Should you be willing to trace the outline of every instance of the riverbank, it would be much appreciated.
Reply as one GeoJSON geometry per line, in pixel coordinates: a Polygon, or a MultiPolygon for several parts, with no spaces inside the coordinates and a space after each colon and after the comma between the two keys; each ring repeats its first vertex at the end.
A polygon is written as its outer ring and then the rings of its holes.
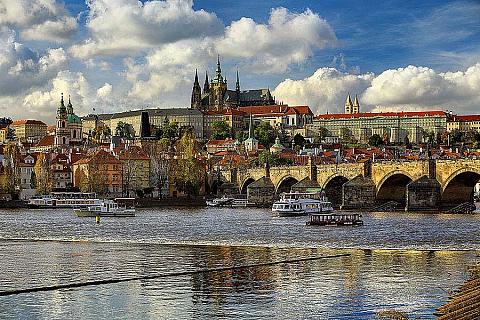
{"type": "Polygon", "coordinates": [[[3,200],[1,201],[0,202],[0,209],[15,209],[28,208],[27,204],[28,203],[22,200],[3,200]]]}

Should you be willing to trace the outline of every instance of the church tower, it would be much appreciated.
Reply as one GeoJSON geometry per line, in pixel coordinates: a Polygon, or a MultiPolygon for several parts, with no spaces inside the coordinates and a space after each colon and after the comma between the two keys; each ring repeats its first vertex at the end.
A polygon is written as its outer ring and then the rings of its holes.
{"type": "Polygon", "coordinates": [[[221,68],[220,64],[219,55],[218,56],[217,63],[217,67],[214,78],[211,82],[210,87],[210,99],[209,104],[211,109],[216,110],[222,110],[224,106],[224,97],[227,90],[227,80],[223,78],[221,72],[221,68]]]}
{"type": "Polygon", "coordinates": [[[195,78],[193,87],[192,91],[191,100],[191,108],[198,109],[202,109],[201,92],[201,88],[198,81],[198,74],[196,69],[195,74],[195,78]]]}
{"type": "Polygon", "coordinates": [[[61,99],[56,115],[56,122],[55,137],[54,142],[55,146],[65,146],[69,144],[69,140],[70,134],[68,127],[68,118],[67,109],[64,104],[63,93],[61,95],[61,99]]]}
{"type": "Polygon", "coordinates": [[[349,93],[348,95],[345,102],[345,114],[352,114],[353,110],[353,104],[349,93]]]}
{"type": "Polygon", "coordinates": [[[355,114],[360,113],[360,107],[358,99],[358,97],[359,96],[355,95],[355,99],[353,105],[353,113],[355,114]]]}
{"type": "Polygon", "coordinates": [[[210,91],[210,87],[208,77],[208,73],[206,70],[205,75],[205,80],[204,84],[203,91],[204,94],[208,94],[210,91]]]}
{"type": "Polygon", "coordinates": [[[236,99],[237,109],[240,105],[240,91],[239,74],[238,70],[237,68],[236,77],[236,87],[235,92],[236,90],[236,99]]]}

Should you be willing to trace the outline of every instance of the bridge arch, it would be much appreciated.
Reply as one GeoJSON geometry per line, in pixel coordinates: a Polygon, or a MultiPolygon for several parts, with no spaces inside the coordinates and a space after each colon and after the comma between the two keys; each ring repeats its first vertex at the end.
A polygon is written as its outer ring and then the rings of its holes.
{"type": "Polygon", "coordinates": [[[395,170],[384,176],[380,181],[377,187],[376,201],[380,203],[384,203],[390,201],[394,201],[399,203],[402,205],[406,204],[406,185],[414,180],[412,176],[408,173],[404,171],[400,170],[395,170]]]}
{"type": "Polygon", "coordinates": [[[299,181],[295,178],[289,175],[288,175],[286,176],[285,176],[280,179],[278,184],[276,188],[276,194],[279,194],[283,192],[290,192],[291,188],[294,184],[298,182],[299,181]]]}
{"type": "Polygon", "coordinates": [[[323,189],[327,197],[334,207],[339,207],[342,202],[342,185],[350,180],[348,178],[340,174],[337,173],[332,175],[328,178],[324,184],[323,189]]]}
{"type": "Polygon", "coordinates": [[[447,179],[445,183],[442,188],[442,204],[445,206],[454,206],[466,202],[472,202],[474,194],[474,188],[476,184],[480,181],[480,172],[476,170],[469,168],[461,168],[450,175],[447,179]]]}
{"type": "Polygon", "coordinates": [[[247,194],[247,189],[248,185],[249,185],[255,181],[255,179],[251,177],[249,177],[245,179],[241,185],[240,192],[242,194],[247,194]]]}

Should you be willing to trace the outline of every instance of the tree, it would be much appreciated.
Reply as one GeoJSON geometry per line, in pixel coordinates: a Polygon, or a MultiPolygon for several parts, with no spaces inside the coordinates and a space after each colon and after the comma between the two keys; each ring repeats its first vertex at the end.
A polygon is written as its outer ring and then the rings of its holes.
{"type": "Polygon", "coordinates": [[[229,125],[224,121],[220,121],[216,121],[212,123],[212,132],[211,139],[219,139],[217,140],[225,139],[231,137],[231,129],[229,125]]]}
{"type": "Polygon", "coordinates": [[[340,137],[344,143],[351,143],[355,142],[355,140],[352,135],[351,131],[347,128],[346,127],[342,127],[340,130],[340,137]]]}
{"type": "Polygon", "coordinates": [[[47,154],[41,153],[37,158],[37,160],[34,166],[34,171],[36,179],[36,189],[38,193],[43,195],[48,194],[52,191],[52,186],[51,163],[50,159],[47,154]]]}
{"type": "Polygon", "coordinates": [[[301,134],[297,133],[294,137],[293,139],[295,146],[299,146],[301,148],[305,145],[306,141],[304,137],[301,134]]]}
{"type": "Polygon", "coordinates": [[[377,134],[374,134],[369,138],[368,143],[371,146],[377,147],[383,144],[383,140],[381,136],[377,134]]]}
{"type": "Polygon", "coordinates": [[[290,159],[284,158],[277,154],[272,153],[268,152],[270,151],[264,150],[259,155],[257,159],[255,159],[253,164],[257,166],[261,166],[265,165],[268,160],[269,165],[274,166],[279,166],[290,165],[294,162],[290,159]]]}
{"type": "Polygon", "coordinates": [[[119,121],[115,130],[116,135],[122,137],[120,138],[132,139],[134,135],[134,131],[132,125],[121,121],[120,122],[119,121]]]}
{"type": "Polygon", "coordinates": [[[412,144],[411,144],[409,139],[408,136],[405,136],[404,143],[406,148],[408,149],[412,149],[412,144]]]}
{"type": "Polygon", "coordinates": [[[254,131],[255,137],[260,141],[258,142],[267,148],[269,148],[271,144],[275,141],[275,131],[273,127],[271,126],[269,122],[265,122],[261,121],[259,125],[256,126],[254,131]]]}
{"type": "Polygon", "coordinates": [[[314,134],[313,137],[314,144],[321,144],[322,142],[328,134],[328,130],[324,127],[319,127],[314,134]]]}
{"type": "Polygon", "coordinates": [[[425,142],[429,145],[433,146],[436,140],[435,139],[435,133],[432,131],[424,131],[423,134],[423,138],[425,142]]]}
{"type": "Polygon", "coordinates": [[[19,149],[17,145],[11,143],[4,146],[4,163],[6,179],[5,189],[7,193],[11,194],[14,199],[18,197],[20,190],[20,179],[19,156],[19,149]]]}
{"type": "Polygon", "coordinates": [[[171,142],[175,141],[178,137],[178,126],[177,122],[174,121],[170,122],[167,118],[162,128],[163,130],[163,138],[165,138],[171,141],[171,142]]]}
{"type": "Polygon", "coordinates": [[[169,157],[168,152],[170,148],[170,142],[167,138],[163,138],[143,149],[150,157],[150,181],[152,186],[157,189],[160,195],[165,185],[168,180],[170,169],[170,161],[169,157]]]}
{"type": "Polygon", "coordinates": [[[463,142],[463,132],[462,132],[458,129],[453,129],[449,134],[450,138],[450,142],[453,143],[459,143],[463,142]]]}
{"type": "Polygon", "coordinates": [[[176,188],[180,191],[185,193],[190,196],[197,196],[205,180],[205,165],[196,157],[198,150],[193,132],[185,132],[183,136],[180,139],[177,145],[177,158],[176,163],[173,169],[173,177],[176,188]]]}

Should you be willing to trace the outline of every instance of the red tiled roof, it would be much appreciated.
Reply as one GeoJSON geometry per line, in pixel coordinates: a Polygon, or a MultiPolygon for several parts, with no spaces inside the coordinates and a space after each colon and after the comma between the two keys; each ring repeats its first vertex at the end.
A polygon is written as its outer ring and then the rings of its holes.
{"type": "Polygon", "coordinates": [[[39,120],[25,119],[23,120],[17,120],[12,122],[12,125],[30,124],[34,124],[45,125],[45,126],[47,125],[43,122],[39,120]]]}
{"type": "Polygon", "coordinates": [[[223,140],[208,140],[207,145],[222,145],[228,143],[233,143],[235,140],[231,138],[227,138],[223,140]]]}
{"type": "Polygon", "coordinates": [[[375,117],[413,117],[415,116],[420,117],[427,116],[425,117],[432,116],[445,116],[448,114],[443,111],[420,111],[406,112],[400,111],[402,112],[387,112],[373,113],[366,112],[368,113],[344,114],[325,114],[317,115],[314,119],[331,119],[352,118],[375,117]]]}
{"type": "Polygon", "coordinates": [[[453,117],[453,121],[467,122],[474,121],[480,121],[480,115],[457,115],[453,117]]]}
{"type": "Polygon", "coordinates": [[[127,149],[122,149],[117,152],[118,156],[120,160],[150,160],[150,158],[140,147],[136,146],[131,146],[127,149]]]}
{"type": "Polygon", "coordinates": [[[55,137],[52,135],[46,135],[48,136],[44,136],[38,143],[37,146],[40,147],[49,147],[54,145],[54,141],[55,137]]]}
{"type": "Polygon", "coordinates": [[[80,159],[74,163],[74,165],[83,164],[87,164],[94,159],[98,159],[100,163],[107,164],[122,164],[122,162],[109,153],[103,150],[98,150],[93,154],[80,159]]]}

